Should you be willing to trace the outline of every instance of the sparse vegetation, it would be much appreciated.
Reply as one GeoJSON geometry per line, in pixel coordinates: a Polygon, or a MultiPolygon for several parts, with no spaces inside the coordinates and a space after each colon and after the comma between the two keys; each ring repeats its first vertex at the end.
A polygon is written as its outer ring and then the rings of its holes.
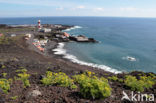
{"type": "Polygon", "coordinates": [[[0,37],[0,44],[9,44],[9,38],[4,35],[0,37]]]}
{"type": "Polygon", "coordinates": [[[124,82],[126,86],[130,87],[132,89],[130,90],[143,92],[145,88],[150,89],[148,88],[152,88],[152,87],[155,83],[155,79],[153,77],[147,76],[142,76],[141,75],[140,80],[136,79],[136,77],[134,76],[129,75],[127,76],[126,77],[126,78],[124,82]]]}
{"type": "Polygon", "coordinates": [[[124,82],[126,83],[124,84],[132,89],[130,90],[137,91],[142,91],[140,92],[144,91],[143,82],[144,81],[137,80],[136,77],[128,75],[127,77],[126,75],[126,78],[124,82]]]}
{"type": "Polygon", "coordinates": [[[3,64],[1,68],[3,69],[6,68],[5,64],[4,66],[3,64]]]}
{"type": "Polygon", "coordinates": [[[124,80],[120,78],[117,80],[121,83],[125,82],[124,81],[124,80]]]}
{"type": "Polygon", "coordinates": [[[64,87],[69,87],[73,89],[77,88],[77,87],[74,83],[72,79],[68,77],[65,73],[60,72],[58,73],[54,73],[50,71],[47,71],[46,76],[47,77],[45,77],[40,81],[45,85],[56,85],[64,87]]]}
{"type": "Polygon", "coordinates": [[[119,78],[116,76],[110,76],[112,77],[108,77],[108,79],[115,82],[116,81],[122,83],[124,82],[124,79],[120,78],[119,78]]]}
{"type": "Polygon", "coordinates": [[[2,73],[3,77],[5,78],[7,75],[7,73],[2,73]]]}
{"type": "Polygon", "coordinates": [[[12,100],[16,100],[18,97],[19,96],[15,96],[11,97],[12,100]]]}
{"type": "Polygon", "coordinates": [[[141,76],[140,79],[141,80],[145,83],[143,84],[145,89],[146,87],[147,89],[152,88],[152,87],[155,83],[156,82],[156,78],[149,76],[141,76]]]}
{"type": "Polygon", "coordinates": [[[7,94],[10,89],[10,81],[6,79],[2,78],[1,80],[0,78],[0,90],[1,88],[3,92],[7,94]]]}
{"type": "Polygon", "coordinates": [[[116,76],[111,76],[113,77],[108,77],[109,80],[116,81],[118,80],[118,77],[116,76]]]}
{"type": "Polygon", "coordinates": [[[30,86],[30,84],[29,80],[30,74],[27,74],[27,70],[26,69],[23,69],[15,71],[17,72],[21,72],[17,74],[19,78],[17,79],[20,80],[22,81],[25,88],[30,86]]]}
{"type": "Polygon", "coordinates": [[[1,33],[9,33],[21,31],[31,31],[35,29],[32,28],[1,28],[0,31],[1,29],[1,33]]]}
{"type": "Polygon", "coordinates": [[[105,78],[104,77],[100,78],[99,78],[94,75],[95,74],[89,71],[86,71],[88,72],[79,75],[75,75],[74,77],[76,82],[79,84],[80,88],[80,94],[85,98],[90,98],[97,99],[109,97],[111,94],[111,90],[112,90],[109,85],[108,82],[109,81],[105,78]]]}
{"type": "MultiPolygon", "coordinates": [[[[4,102],[13,102],[22,103],[26,101],[37,102],[37,103],[42,102],[48,102],[52,101],[63,102],[84,102],[82,103],[89,102],[109,102],[113,103],[121,101],[122,91],[125,90],[129,97],[131,90],[137,91],[141,91],[146,90],[145,92],[154,94],[155,86],[153,86],[156,82],[156,75],[153,73],[144,73],[138,72],[122,74],[117,75],[99,70],[96,71],[97,74],[89,71],[84,72],[80,65],[80,67],[76,67],[73,65],[71,66],[64,64],[59,65],[63,62],[54,61],[55,59],[44,58],[40,57],[38,58],[39,54],[36,54],[33,50],[33,52],[27,50],[27,45],[24,44],[22,38],[20,42],[20,37],[11,37],[11,40],[17,41],[10,45],[0,46],[0,51],[2,51],[0,61],[0,100],[4,100],[4,102]],[[41,96],[33,97],[33,89],[41,93],[41,96]],[[53,72],[47,71],[46,75],[42,77],[44,71],[49,70],[55,71],[53,72]],[[68,75],[59,71],[69,72],[68,75]],[[31,79],[31,83],[35,83],[32,85],[30,85],[29,79],[31,79]],[[29,68],[29,73],[24,67],[29,68]],[[76,74],[83,71],[84,73],[76,74]],[[106,98],[108,99],[102,100],[98,100],[106,98]],[[76,75],[70,76],[75,73],[76,75]],[[13,79],[7,79],[11,77],[13,79]],[[102,75],[105,77],[100,77],[102,75]],[[30,88],[25,88],[30,86],[30,88]],[[31,71],[31,77],[30,73],[31,71]],[[64,86],[63,87],[58,86],[64,86]],[[111,95],[112,92],[112,97],[111,95]]],[[[147,96],[150,98],[150,95],[147,96]]]]}

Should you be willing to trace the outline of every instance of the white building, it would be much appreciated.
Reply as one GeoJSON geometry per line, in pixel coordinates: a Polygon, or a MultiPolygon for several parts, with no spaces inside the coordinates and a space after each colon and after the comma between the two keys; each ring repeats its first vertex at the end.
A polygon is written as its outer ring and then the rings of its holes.
{"type": "Polygon", "coordinates": [[[25,34],[26,37],[31,38],[31,34],[25,34]]]}
{"type": "Polygon", "coordinates": [[[51,29],[46,28],[42,28],[41,30],[40,28],[40,32],[45,32],[43,33],[51,32],[51,29]]]}

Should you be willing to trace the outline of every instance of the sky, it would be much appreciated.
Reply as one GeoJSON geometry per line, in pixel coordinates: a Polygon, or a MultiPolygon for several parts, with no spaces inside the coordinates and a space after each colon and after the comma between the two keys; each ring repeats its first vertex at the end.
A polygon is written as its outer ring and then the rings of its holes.
{"type": "Polygon", "coordinates": [[[0,0],[0,17],[30,17],[49,16],[101,16],[120,17],[156,17],[156,0],[0,0]]]}

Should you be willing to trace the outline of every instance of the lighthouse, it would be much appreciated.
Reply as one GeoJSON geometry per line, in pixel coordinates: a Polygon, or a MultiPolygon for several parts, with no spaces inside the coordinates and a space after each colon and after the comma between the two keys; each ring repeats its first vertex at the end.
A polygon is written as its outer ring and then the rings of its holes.
{"type": "Polygon", "coordinates": [[[40,31],[41,27],[41,22],[42,21],[38,20],[38,28],[40,31]]]}

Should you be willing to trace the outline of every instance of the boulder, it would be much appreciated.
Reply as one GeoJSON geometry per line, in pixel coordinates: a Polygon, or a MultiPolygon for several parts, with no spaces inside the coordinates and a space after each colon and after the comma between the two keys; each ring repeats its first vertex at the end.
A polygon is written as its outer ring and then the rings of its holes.
{"type": "Polygon", "coordinates": [[[27,98],[31,98],[36,97],[40,95],[42,95],[40,91],[38,90],[34,90],[30,92],[28,92],[27,98]]]}

